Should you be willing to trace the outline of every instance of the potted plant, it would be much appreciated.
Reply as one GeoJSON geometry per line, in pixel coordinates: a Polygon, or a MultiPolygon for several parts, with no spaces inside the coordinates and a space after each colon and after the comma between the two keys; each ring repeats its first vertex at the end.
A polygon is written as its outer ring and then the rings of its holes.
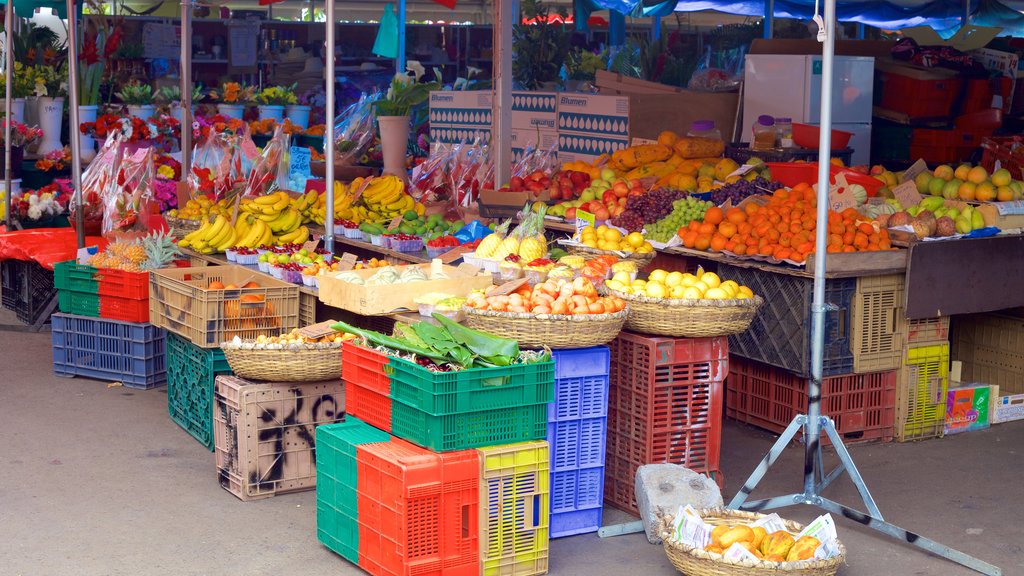
{"type": "MultiPolygon", "coordinates": [[[[549,18],[550,10],[539,0],[523,0],[521,6],[523,18],[534,20],[534,24],[513,26],[513,50],[516,56],[513,62],[513,78],[516,83],[529,90],[553,87],[559,79],[559,73],[569,48],[569,34],[564,30],[564,26],[550,23],[549,18]]],[[[566,16],[563,9],[561,15],[566,16]]]]}
{"type": "Polygon", "coordinates": [[[292,123],[305,129],[309,127],[311,113],[313,104],[318,96],[318,91],[315,89],[311,89],[302,94],[298,99],[297,103],[287,105],[285,115],[292,123]]]}
{"type": "Polygon", "coordinates": [[[272,119],[279,123],[284,119],[285,106],[293,105],[297,105],[297,98],[294,92],[296,85],[294,84],[290,86],[273,86],[265,88],[257,94],[259,113],[261,119],[272,119]]]}
{"type": "Polygon", "coordinates": [[[64,98],[66,94],[66,76],[63,72],[63,67],[56,62],[51,65],[43,65],[32,67],[35,78],[34,89],[38,104],[37,113],[39,127],[42,131],[42,138],[36,151],[40,156],[56,150],[62,149],[61,132],[64,109],[64,98]]]}
{"type": "Polygon", "coordinates": [[[254,101],[255,97],[255,89],[236,82],[229,82],[224,84],[218,89],[216,88],[210,91],[209,95],[212,100],[218,103],[218,113],[228,118],[242,120],[246,106],[254,101]]]}
{"type": "Polygon", "coordinates": [[[120,91],[116,95],[127,107],[129,115],[145,120],[155,115],[156,109],[154,102],[154,92],[152,86],[134,80],[122,86],[120,91]]]}
{"type": "MultiPolygon", "coordinates": [[[[18,61],[14,63],[15,71],[12,81],[12,104],[10,117],[16,122],[24,123],[26,98],[33,96],[34,83],[34,73],[31,66],[26,66],[18,61]]],[[[4,73],[0,71],[0,88],[6,88],[6,77],[4,73]]]]}
{"type": "Polygon", "coordinates": [[[410,128],[410,116],[412,109],[426,102],[431,91],[438,90],[441,86],[440,82],[419,82],[425,71],[419,61],[407,61],[407,73],[398,73],[393,77],[388,92],[373,102],[379,128],[383,158],[383,173],[398,175],[404,178],[407,174],[406,165],[406,157],[410,128]]]}
{"type": "MultiPolygon", "coordinates": [[[[176,119],[180,124],[184,123],[184,112],[181,103],[181,89],[177,84],[172,86],[165,86],[158,91],[156,97],[157,101],[168,106],[169,115],[176,119]]],[[[205,91],[201,83],[193,86],[191,99],[193,106],[205,97],[205,91]]]]}
{"type": "MultiPolygon", "coordinates": [[[[12,120],[11,125],[11,175],[12,179],[20,178],[25,149],[33,144],[42,137],[42,131],[35,127],[29,127],[22,123],[12,120]]],[[[0,147],[5,144],[3,139],[6,133],[6,119],[0,119],[0,147]]],[[[6,174],[5,169],[5,161],[0,154],[0,178],[4,178],[6,174]]]]}

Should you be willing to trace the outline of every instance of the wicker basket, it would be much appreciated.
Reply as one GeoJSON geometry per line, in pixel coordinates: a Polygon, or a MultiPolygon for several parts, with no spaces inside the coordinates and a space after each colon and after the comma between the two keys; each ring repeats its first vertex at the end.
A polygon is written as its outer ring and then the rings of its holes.
{"type": "MultiPolygon", "coordinates": [[[[722,555],[707,552],[670,539],[672,516],[668,515],[661,519],[660,530],[666,554],[674,566],[686,576],[831,576],[836,574],[839,568],[845,561],[846,550],[840,541],[838,547],[840,552],[837,556],[824,560],[810,560],[778,563],[761,561],[737,561],[725,559],[722,555]]],[[[754,522],[765,515],[756,513],[717,508],[699,511],[705,522],[714,525],[739,522],[745,523],[754,522]]],[[[783,519],[787,531],[796,536],[803,528],[801,524],[783,519]]]]}
{"type": "Polygon", "coordinates": [[[226,359],[235,375],[250,380],[278,382],[314,382],[340,378],[342,361],[341,347],[289,350],[245,349],[232,346],[222,348],[226,359]]]}
{"type": "Polygon", "coordinates": [[[760,296],[744,299],[662,299],[624,293],[604,288],[610,294],[620,297],[628,302],[630,314],[626,322],[626,328],[637,333],[674,337],[711,337],[732,335],[746,331],[764,301],[760,296]]]}
{"type": "Polygon", "coordinates": [[[577,348],[603,345],[614,339],[622,329],[628,315],[629,306],[621,311],[610,314],[547,315],[501,312],[465,307],[466,317],[465,325],[502,337],[517,340],[521,346],[531,348],[538,348],[546,346],[552,348],[577,348]]]}
{"type": "Polygon", "coordinates": [[[199,229],[202,225],[202,220],[195,220],[164,216],[164,219],[169,227],[173,229],[180,237],[199,229]]]}
{"type": "Polygon", "coordinates": [[[653,261],[656,256],[656,252],[642,253],[638,253],[634,252],[624,256],[614,251],[602,250],[583,245],[571,244],[562,244],[569,255],[578,255],[591,258],[593,257],[610,255],[616,257],[621,261],[631,261],[636,263],[637,268],[641,270],[653,261]]]}

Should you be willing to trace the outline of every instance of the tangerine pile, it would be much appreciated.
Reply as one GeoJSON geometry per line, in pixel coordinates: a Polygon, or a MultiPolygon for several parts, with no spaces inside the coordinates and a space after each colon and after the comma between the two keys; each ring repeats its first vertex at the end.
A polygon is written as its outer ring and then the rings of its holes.
{"type": "MultiPolygon", "coordinates": [[[[803,263],[814,251],[816,227],[816,194],[810,185],[803,182],[790,190],[778,189],[764,206],[751,202],[741,208],[712,208],[707,211],[702,222],[692,221],[677,231],[685,247],[699,250],[727,251],[740,255],[761,255],[803,263]]],[[[830,210],[828,215],[829,229],[827,253],[887,250],[892,248],[887,230],[877,228],[854,209],[849,208],[840,213],[830,210]]]]}

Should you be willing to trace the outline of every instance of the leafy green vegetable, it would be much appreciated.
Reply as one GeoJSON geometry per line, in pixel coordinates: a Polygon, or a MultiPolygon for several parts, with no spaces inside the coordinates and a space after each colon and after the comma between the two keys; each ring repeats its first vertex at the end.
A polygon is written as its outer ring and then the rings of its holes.
{"type": "Polygon", "coordinates": [[[454,340],[464,345],[477,355],[489,362],[501,365],[509,365],[519,354],[518,341],[502,338],[466,327],[438,313],[434,313],[433,317],[447,330],[454,340]]]}
{"type": "Polygon", "coordinates": [[[374,331],[360,329],[343,322],[338,322],[330,327],[338,331],[342,331],[358,335],[375,344],[388,347],[397,350],[425,357],[439,363],[445,363],[450,361],[447,358],[426,347],[420,347],[412,345],[402,340],[387,336],[374,331]]]}

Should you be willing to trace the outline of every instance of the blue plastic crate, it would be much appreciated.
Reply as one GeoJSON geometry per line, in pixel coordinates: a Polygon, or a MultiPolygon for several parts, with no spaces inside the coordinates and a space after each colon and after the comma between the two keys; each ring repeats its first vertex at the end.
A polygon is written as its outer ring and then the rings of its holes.
{"type": "Polygon", "coordinates": [[[555,380],[561,379],[588,376],[599,376],[608,374],[610,365],[610,349],[606,346],[594,346],[596,347],[552,350],[552,358],[555,363],[555,380]]]}
{"type": "Polygon", "coordinates": [[[550,538],[554,538],[597,531],[601,527],[604,495],[604,466],[586,469],[552,472],[551,493],[550,538]]]}
{"type": "Polygon", "coordinates": [[[548,406],[548,422],[584,418],[590,418],[607,416],[609,388],[610,352],[607,346],[579,349],[555,350],[552,355],[555,362],[555,401],[548,406]]]}
{"type": "Polygon", "coordinates": [[[147,323],[134,323],[57,313],[51,317],[54,373],[60,376],[81,376],[109,381],[118,381],[131,388],[149,389],[166,383],[166,357],[165,353],[166,331],[147,323]]]}
{"type": "Polygon", "coordinates": [[[551,471],[571,470],[599,466],[603,466],[605,462],[607,427],[607,417],[553,422],[548,423],[547,441],[550,445],[551,471]]]}
{"type": "Polygon", "coordinates": [[[172,333],[167,334],[167,358],[168,412],[171,419],[191,435],[202,445],[212,452],[214,443],[213,430],[213,412],[216,376],[220,374],[232,374],[231,369],[225,358],[223,351],[219,349],[203,349],[172,333]]]}

